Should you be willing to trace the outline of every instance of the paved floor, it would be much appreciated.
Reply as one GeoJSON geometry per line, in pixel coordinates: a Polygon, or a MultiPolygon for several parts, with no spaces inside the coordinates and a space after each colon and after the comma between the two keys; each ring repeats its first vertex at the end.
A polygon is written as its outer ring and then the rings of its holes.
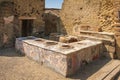
{"type": "Polygon", "coordinates": [[[15,52],[15,49],[11,48],[13,49],[10,49],[0,50],[0,80],[85,80],[90,77],[90,76],[96,72],[103,66],[111,60],[105,59],[104,58],[96,61],[89,64],[80,71],[79,70],[77,74],[72,76],[73,77],[66,78],[50,69],[40,65],[37,63],[27,58],[28,57],[21,56],[15,52]]]}

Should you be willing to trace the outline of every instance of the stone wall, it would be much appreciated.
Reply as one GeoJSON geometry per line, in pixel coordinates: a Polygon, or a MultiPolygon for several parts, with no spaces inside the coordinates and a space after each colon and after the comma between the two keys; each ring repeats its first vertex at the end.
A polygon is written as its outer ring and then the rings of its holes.
{"type": "Polygon", "coordinates": [[[44,17],[45,25],[45,35],[50,35],[52,33],[60,33],[60,27],[61,29],[60,22],[60,14],[59,16],[60,12],[60,9],[48,8],[50,9],[46,8],[45,11],[44,17]]]}
{"type": "Polygon", "coordinates": [[[25,19],[24,17],[32,17],[30,18],[35,17],[37,18],[35,20],[34,18],[33,27],[33,34],[37,32],[43,31],[44,23],[43,19],[42,18],[44,12],[45,4],[45,0],[14,0],[14,9],[15,13],[14,11],[15,15],[19,15],[17,16],[22,17],[25,19]]]}
{"type": "Polygon", "coordinates": [[[45,25],[45,35],[50,35],[52,33],[57,33],[66,35],[66,29],[65,29],[62,21],[60,16],[61,10],[61,9],[50,8],[46,8],[45,11],[44,17],[45,25]]]}
{"type": "Polygon", "coordinates": [[[12,2],[8,2],[4,1],[5,2],[1,2],[0,5],[0,47],[8,47],[13,45],[12,42],[13,44],[13,39],[15,39],[14,36],[15,38],[14,31],[15,27],[13,22],[10,22],[6,20],[4,20],[5,17],[8,18],[8,16],[12,16],[14,14],[13,11],[13,3],[12,2]]]}
{"type": "Polygon", "coordinates": [[[44,12],[45,0],[0,0],[0,48],[3,47],[9,47],[15,45],[13,44],[14,42],[16,37],[20,37],[22,33],[21,26],[22,25],[21,21],[24,19],[30,18],[34,17],[37,18],[33,20],[33,28],[32,35],[39,35],[38,33],[44,30],[44,21],[42,20],[42,16],[44,12]],[[21,16],[23,19],[20,19],[21,16]]]}
{"type": "Polygon", "coordinates": [[[117,2],[117,0],[89,0],[65,0],[63,5],[61,13],[61,17],[65,26],[66,30],[67,28],[67,33],[72,34],[71,30],[75,27],[89,26],[89,30],[94,31],[99,31],[100,28],[102,30],[100,31],[110,32],[114,32],[113,26],[116,22],[117,20],[118,22],[118,10],[115,9],[118,7],[118,6],[120,1],[117,2]]]}
{"type": "Polygon", "coordinates": [[[115,33],[117,44],[116,51],[119,56],[120,52],[119,50],[120,48],[119,36],[120,32],[120,23],[119,25],[120,21],[120,0],[64,0],[63,7],[62,5],[61,18],[62,20],[67,33],[69,34],[73,34],[73,29],[77,29],[76,30],[80,28],[81,29],[87,30],[90,31],[98,31],[107,32],[111,32],[115,33]]]}

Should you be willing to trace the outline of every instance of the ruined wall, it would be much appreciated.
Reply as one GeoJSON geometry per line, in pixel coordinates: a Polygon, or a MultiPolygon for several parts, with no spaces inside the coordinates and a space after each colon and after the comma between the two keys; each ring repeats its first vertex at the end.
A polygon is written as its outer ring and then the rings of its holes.
{"type": "MultiPolygon", "coordinates": [[[[63,5],[61,13],[61,17],[63,21],[65,28],[66,28],[68,33],[71,34],[71,29],[72,31],[74,27],[89,26],[89,30],[94,31],[99,31],[100,28],[103,31],[110,32],[114,32],[113,26],[111,25],[115,24],[115,23],[117,19],[115,14],[115,10],[117,6],[116,6],[116,2],[117,3],[119,2],[120,2],[119,0],[118,1],[118,2],[116,1],[118,0],[65,0],[63,5]]],[[[120,4],[117,4],[118,5],[120,4]]]]}
{"type": "Polygon", "coordinates": [[[13,23],[9,23],[9,21],[3,19],[6,17],[7,18],[9,16],[13,15],[13,3],[12,2],[8,2],[4,1],[5,2],[1,2],[0,5],[0,47],[8,47],[13,45],[12,42],[13,44],[14,35],[15,37],[14,32],[14,24],[13,23]],[[6,23],[8,24],[5,24],[6,23]]]}
{"type": "Polygon", "coordinates": [[[60,9],[56,9],[50,8],[49,9],[45,9],[44,17],[45,25],[45,35],[49,35],[51,33],[60,33],[60,27],[61,29],[60,23],[61,19],[60,21],[60,14],[59,16],[60,12],[60,9]]]}
{"type": "Polygon", "coordinates": [[[120,53],[120,41],[119,43],[120,39],[120,0],[64,0],[63,7],[62,5],[61,18],[62,20],[67,33],[70,34],[74,34],[73,31],[80,30],[96,31],[109,32],[113,32],[117,35],[116,38],[117,44],[116,44],[117,46],[116,51],[119,55],[120,53]]]}
{"type": "Polygon", "coordinates": [[[42,20],[42,16],[44,12],[45,0],[0,0],[0,48],[3,47],[9,47],[14,45],[15,39],[16,37],[20,37],[22,32],[21,27],[21,23],[22,25],[21,21],[23,20],[18,18],[23,17],[23,19],[35,17],[36,19],[33,20],[33,28],[32,35],[39,35],[38,33],[42,31],[43,31],[44,27],[44,21],[42,20]]]}
{"type": "Polygon", "coordinates": [[[33,28],[33,34],[38,32],[43,31],[44,23],[43,18],[42,20],[42,16],[44,12],[45,4],[45,0],[14,0],[14,7],[15,15],[18,15],[19,17],[23,16],[21,17],[36,17],[35,21],[34,19],[33,28]]]}

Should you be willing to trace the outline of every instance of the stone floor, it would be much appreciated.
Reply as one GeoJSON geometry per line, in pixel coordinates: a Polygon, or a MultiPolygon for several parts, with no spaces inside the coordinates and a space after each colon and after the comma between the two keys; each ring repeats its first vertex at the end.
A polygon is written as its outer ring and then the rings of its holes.
{"type": "MultiPolygon", "coordinates": [[[[81,70],[83,71],[78,71],[78,73],[77,74],[72,76],[73,77],[65,78],[59,74],[55,72],[50,69],[43,66],[41,66],[37,63],[33,61],[28,59],[27,57],[21,56],[16,53],[14,48],[12,48],[10,49],[0,50],[0,80],[85,80],[89,78],[89,77],[95,73],[102,67],[107,63],[110,61],[110,60],[103,58],[94,62],[93,62],[89,64],[85,67],[81,70]]],[[[120,78],[118,79],[116,80],[120,80],[120,78]]]]}

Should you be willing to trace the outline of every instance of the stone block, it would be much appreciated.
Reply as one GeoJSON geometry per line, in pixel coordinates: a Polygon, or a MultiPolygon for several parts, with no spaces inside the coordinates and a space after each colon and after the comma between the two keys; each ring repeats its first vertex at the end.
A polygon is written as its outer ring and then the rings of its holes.
{"type": "Polygon", "coordinates": [[[100,50],[102,43],[99,41],[85,40],[73,43],[66,44],[64,43],[52,41],[39,38],[35,38],[28,40],[30,39],[24,38],[19,38],[17,39],[16,40],[16,49],[20,51],[33,60],[39,62],[39,63],[48,67],[61,74],[65,76],[73,75],[74,74],[79,70],[81,69],[81,67],[84,63],[85,62],[89,63],[90,62],[94,60],[99,58],[100,54],[100,50]]]}
{"type": "Polygon", "coordinates": [[[120,36],[116,36],[116,53],[118,58],[120,59],[120,36]]]}
{"type": "Polygon", "coordinates": [[[102,48],[101,51],[101,56],[106,56],[107,58],[111,58],[112,59],[116,58],[115,55],[116,57],[115,51],[116,53],[115,43],[116,45],[115,38],[115,34],[114,33],[102,32],[86,31],[82,31],[82,29],[80,33],[82,34],[77,37],[87,39],[98,41],[102,41],[103,44],[101,48],[102,48]]]}

